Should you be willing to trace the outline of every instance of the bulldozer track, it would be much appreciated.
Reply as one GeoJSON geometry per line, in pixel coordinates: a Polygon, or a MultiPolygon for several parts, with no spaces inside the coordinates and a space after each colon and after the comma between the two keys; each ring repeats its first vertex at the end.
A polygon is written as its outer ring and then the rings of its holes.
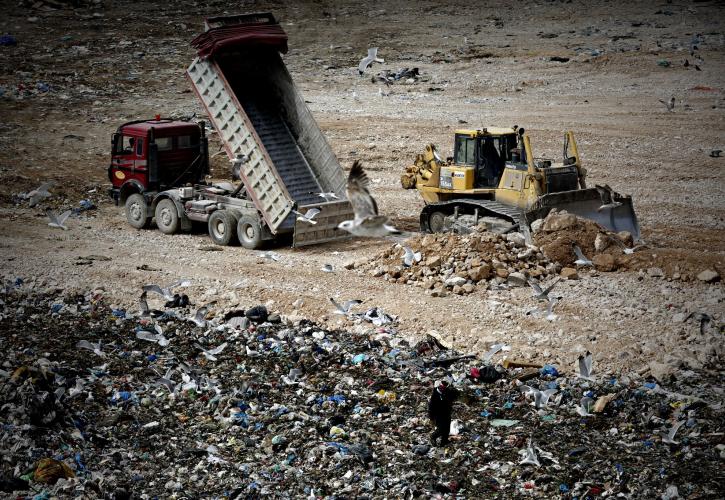
{"type": "Polygon", "coordinates": [[[472,212],[476,208],[483,209],[483,213],[479,213],[479,216],[492,216],[499,217],[512,222],[514,224],[519,224],[520,220],[520,211],[518,208],[505,205],[492,200],[470,199],[463,198],[451,201],[429,204],[425,206],[421,212],[420,219],[421,231],[431,232],[428,220],[429,216],[434,212],[439,211],[452,214],[456,206],[471,207],[465,213],[472,212]]]}

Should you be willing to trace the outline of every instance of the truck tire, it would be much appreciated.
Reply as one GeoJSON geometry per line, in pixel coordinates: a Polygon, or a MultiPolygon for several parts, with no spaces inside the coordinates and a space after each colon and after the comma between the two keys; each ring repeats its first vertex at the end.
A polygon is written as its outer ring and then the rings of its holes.
{"type": "Polygon", "coordinates": [[[175,234],[179,229],[180,223],[176,205],[172,200],[167,198],[162,200],[157,204],[155,212],[156,225],[161,232],[167,234],[175,234]]]}
{"type": "Polygon", "coordinates": [[[128,224],[137,229],[147,228],[149,226],[151,219],[149,212],[149,208],[143,195],[135,193],[127,197],[125,204],[125,211],[128,224]]]}
{"type": "Polygon", "coordinates": [[[260,224],[258,218],[246,215],[240,218],[237,225],[237,232],[240,243],[244,248],[253,250],[261,247],[263,243],[262,233],[262,229],[260,224]]]}
{"type": "Polygon", "coordinates": [[[210,237],[215,244],[223,246],[229,245],[234,239],[236,235],[237,221],[233,214],[226,210],[218,210],[212,213],[208,221],[208,228],[210,237]]]}

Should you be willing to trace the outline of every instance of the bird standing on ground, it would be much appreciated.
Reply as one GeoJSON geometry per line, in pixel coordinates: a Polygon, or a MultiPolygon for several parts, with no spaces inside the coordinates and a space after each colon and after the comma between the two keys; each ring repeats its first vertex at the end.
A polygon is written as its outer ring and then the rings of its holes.
{"type": "Polygon", "coordinates": [[[402,258],[404,266],[409,268],[415,263],[422,261],[422,256],[421,252],[414,252],[410,247],[406,246],[402,246],[405,253],[402,258]]]}
{"type": "Polygon", "coordinates": [[[354,219],[341,222],[337,228],[350,232],[353,236],[372,237],[382,237],[401,234],[396,228],[389,224],[389,218],[378,214],[378,209],[376,201],[371,195],[368,188],[370,182],[359,161],[355,160],[351,168],[347,184],[347,194],[354,212],[354,219]]]}

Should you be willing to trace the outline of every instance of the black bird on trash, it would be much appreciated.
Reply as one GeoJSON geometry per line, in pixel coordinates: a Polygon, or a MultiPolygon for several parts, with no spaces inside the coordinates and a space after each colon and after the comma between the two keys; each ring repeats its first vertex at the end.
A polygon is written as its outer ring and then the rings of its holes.
{"type": "Polygon", "coordinates": [[[431,442],[435,447],[437,438],[441,439],[441,446],[447,446],[450,432],[451,419],[453,403],[458,398],[459,392],[446,381],[442,381],[436,381],[431,397],[428,408],[428,415],[436,429],[431,436],[431,442]]]}

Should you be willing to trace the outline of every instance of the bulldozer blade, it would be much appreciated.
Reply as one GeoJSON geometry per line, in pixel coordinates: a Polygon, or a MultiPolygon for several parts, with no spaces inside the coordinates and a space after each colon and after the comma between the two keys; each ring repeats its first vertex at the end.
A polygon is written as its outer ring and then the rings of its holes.
{"type": "Polygon", "coordinates": [[[540,197],[535,207],[526,214],[529,221],[545,217],[552,209],[565,210],[570,213],[592,220],[614,232],[629,231],[635,241],[640,240],[640,227],[633,206],[631,197],[621,195],[612,191],[608,191],[600,187],[547,194],[540,197]]]}

